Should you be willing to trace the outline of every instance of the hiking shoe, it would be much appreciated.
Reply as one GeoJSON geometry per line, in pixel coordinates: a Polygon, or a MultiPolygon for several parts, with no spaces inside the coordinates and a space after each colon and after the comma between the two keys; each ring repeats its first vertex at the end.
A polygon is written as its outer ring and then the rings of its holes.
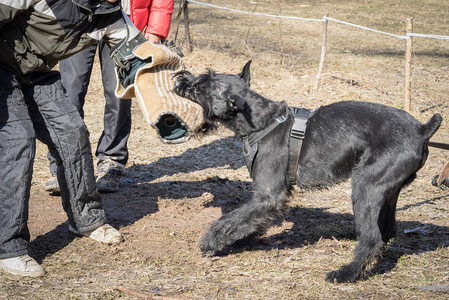
{"type": "Polygon", "coordinates": [[[117,192],[119,189],[119,184],[122,172],[123,166],[115,161],[107,159],[98,164],[98,175],[96,183],[98,191],[101,193],[106,193],[117,192]]]}
{"type": "Polygon", "coordinates": [[[440,185],[438,185],[438,183],[439,175],[435,175],[431,182],[432,185],[439,188],[443,190],[448,190],[449,188],[449,179],[447,179],[447,178],[442,181],[440,185]]]}
{"type": "Polygon", "coordinates": [[[70,225],[69,226],[69,231],[75,234],[91,238],[92,239],[99,242],[109,244],[117,244],[123,241],[124,240],[121,234],[116,229],[109,225],[105,224],[91,231],[81,233],[70,225]]]}
{"type": "Polygon", "coordinates": [[[31,277],[40,277],[45,275],[46,271],[32,258],[26,254],[21,256],[10,258],[0,259],[0,269],[8,273],[15,275],[31,277]]]}
{"type": "Polygon", "coordinates": [[[45,190],[50,193],[53,194],[60,194],[60,189],[59,184],[57,178],[57,176],[55,172],[52,172],[50,178],[47,182],[45,186],[45,190]]]}
{"type": "Polygon", "coordinates": [[[110,193],[117,192],[119,189],[120,175],[117,175],[109,172],[107,173],[102,173],[104,174],[99,173],[98,178],[96,183],[97,187],[97,190],[101,193],[110,193]]]}

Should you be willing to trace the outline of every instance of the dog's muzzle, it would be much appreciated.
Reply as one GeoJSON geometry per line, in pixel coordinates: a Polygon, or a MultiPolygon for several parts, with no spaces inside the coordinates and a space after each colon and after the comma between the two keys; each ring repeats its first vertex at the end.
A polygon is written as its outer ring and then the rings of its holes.
{"type": "Polygon", "coordinates": [[[166,143],[180,143],[188,140],[195,131],[204,124],[203,111],[201,106],[185,98],[181,97],[173,92],[174,85],[172,78],[175,73],[184,69],[184,64],[180,56],[161,44],[154,44],[146,40],[140,32],[136,29],[127,16],[123,16],[129,28],[127,38],[111,52],[111,57],[116,65],[117,86],[115,91],[116,97],[126,99],[137,98],[141,110],[147,122],[151,125],[152,131],[160,140],[166,143]]]}

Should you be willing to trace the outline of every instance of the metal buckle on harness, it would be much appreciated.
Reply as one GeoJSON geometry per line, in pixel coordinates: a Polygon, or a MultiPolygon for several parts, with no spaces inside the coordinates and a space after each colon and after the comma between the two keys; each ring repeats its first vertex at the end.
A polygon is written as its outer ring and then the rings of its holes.
{"type": "Polygon", "coordinates": [[[298,168],[299,159],[301,151],[302,143],[305,137],[306,128],[309,117],[313,114],[312,110],[302,108],[290,107],[289,108],[294,118],[294,122],[290,131],[289,148],[289,157],[288,170],[287,170],[289,181],[292,185],[296,184],[296,175],[298,168]]]}
{"type": "Polygon", "coordinates": [[[296,118],[290,133],[291,137],[298,139],[304,139],[305,135],[306,128],[307,122],[308,121],[307,116],[304,118],[296,118]]]}
{"type": "Polygon", "coordinates": [[[299,139],[304,139],[305,135],[305,131],[300,131],[292,129],[291,133],[291,137],[299,139]]]}
{"type": "Polygon", "coordinates": [[[280,116],[274,119],[279,123],[282,123],[287,120],[287,115],[284,115],[280,116]]]}

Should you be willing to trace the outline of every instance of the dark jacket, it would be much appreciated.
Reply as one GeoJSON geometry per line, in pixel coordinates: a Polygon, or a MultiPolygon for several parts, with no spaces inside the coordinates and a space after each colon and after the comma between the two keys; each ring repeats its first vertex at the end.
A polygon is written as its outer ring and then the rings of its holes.
{"type": "Polygon", "coordinates": [[[126,37],[127,32],[120,9],[119,1],[113,4],[106,1],[94,0],[0,0],[0,63],[6,65],[14,72],[21,75],[37,72],[45,72],[50,70],[61,60],[92,45],[98,40],[104,39],[111,47],[126,37]]]}

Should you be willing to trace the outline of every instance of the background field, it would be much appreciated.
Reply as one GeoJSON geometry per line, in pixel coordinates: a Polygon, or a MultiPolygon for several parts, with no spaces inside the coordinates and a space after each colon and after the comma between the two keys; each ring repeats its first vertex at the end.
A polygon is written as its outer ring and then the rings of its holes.
{"type": "MultiPolygon", "coordinates": [[[[369,279],[353,284],[331,284],[324,281],[325,273],[350,261],[355,243],[349,181],[328,190],[310,193],[295,190],[285,220],[273,226],[259,242],[220,257],[204,258],[199,251],[198,242],[210,223],[249,199],[252,193],[252,185],[241,156],[241,151],[231,132],[222,129],[215,135],[177,145],[165,145],[151,135],[138,107],[134,102],[132,135],[129,142],[130,156],[118,193],[103,195],[104,206],[111,224],[120,230],[127,241],[117,246],[101,245],[88,239],[75,237],[68,232],[68,224],[58,196],[49,196],[43,189],[49,177],[45,146],[38,143],[30,204],[31,253],[49,273],[43,279],[21,279],[0,274],[0,299],[130,299],[145,296],[190,299],[448,299],[449,292],[449,192],[436,189],[429,182],[449,160],[449,151],[431,148],[428,160],[415,181],[401,193],[397,210],[398,233],[369,279]]],[[[405,41],[339,24],[329,22],[328,51],[320,90],[313,90],[321,49],[321,23],[274,19],[233,13],[191,4],[189,10],[193,49],[189,54],[186,49],[182,22],[177,43],[184,49],[187,68],[197,74],[211,68],[224,73],[238,73],[247,60],[252,59],[252,88],[271,99],[309,108],[349,99],[381,103],[402,108],[404,96],[405,41]]],[[[213,4],[249,11],[320,19],[326,12],[333,18],[404,36],[406,17],[414,17],[414,32],[449,36],[449,2],[436,0],[358,1],[285,1],[212,0],[213,4]]],[[[414,38],[412,88],[413,116],[425,123],[433,113],[441,113],[445,120],[432,140],[448,142],[449,41],[414,38]]],[[[93,151],[101,132],[104,101],[100,74],[97,63],[86,102],[86,122],[90,131],[93,151]]]]}

